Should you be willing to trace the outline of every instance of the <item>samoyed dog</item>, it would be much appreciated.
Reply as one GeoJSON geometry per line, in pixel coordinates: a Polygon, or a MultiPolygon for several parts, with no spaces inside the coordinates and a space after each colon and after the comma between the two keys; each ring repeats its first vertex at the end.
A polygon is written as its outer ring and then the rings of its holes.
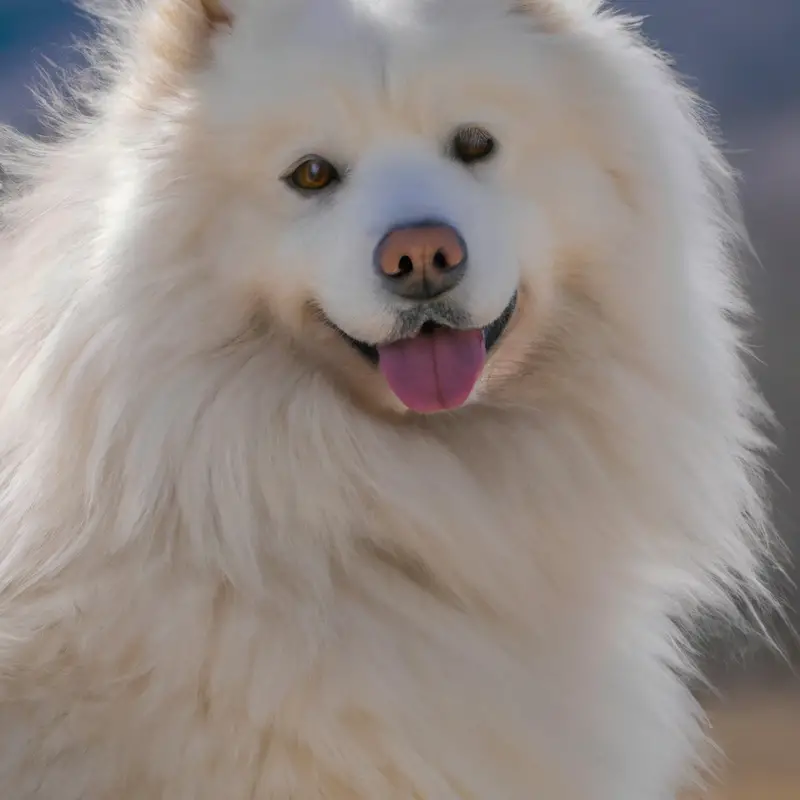
{"type": "Polygon", "coordinates": [[[4,800],[669,800],[695,780],[703,757],[703,724],[686,683],[693,670],[688,635],[701,612],[725,616],[745,598],[762,598],[766,543],[760,462],[766,413],[743,364],[741,321],[747,312],[734,272],[744,242],[729,171],[703,127],[694,101],[628,21],[587,0],[149,0],[135,6],[108,3],[89,74],[71,80],[72,96],[53,110],[56,134],[36,143],[5,133],[0,287],[0,783],[4,800]]]}

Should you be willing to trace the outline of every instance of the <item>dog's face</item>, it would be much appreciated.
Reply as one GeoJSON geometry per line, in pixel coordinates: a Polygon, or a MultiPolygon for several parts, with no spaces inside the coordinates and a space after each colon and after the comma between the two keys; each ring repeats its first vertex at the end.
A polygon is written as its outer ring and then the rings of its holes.
{"type": "Polygon", "coordinates": [[[630,215],[625,181],[607,112],[597,108],[591,63],[572,24],[509,0],[436,1],[342,0],[227,0],[224,7],[216,3],[209,48],[192,90],[198,98],[194,127],[201,132],[197,165],[213,189],[218,273],[259,295],[270,319],[322,370],[373,407],[426,413],[489,401],[496,389],[526,370],[529,355],[549,329],[563,290],[589,262],[598,263],[616,248],[630,215]]]}

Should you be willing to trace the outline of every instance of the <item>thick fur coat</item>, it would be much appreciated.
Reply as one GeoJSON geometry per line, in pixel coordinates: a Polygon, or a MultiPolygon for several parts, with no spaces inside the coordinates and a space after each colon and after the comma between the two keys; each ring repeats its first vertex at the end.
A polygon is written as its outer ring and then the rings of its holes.
{"type": "Polygon", "coordinates": [[[57,135],[37,143],[6,133],[0,245],[0,782],[4,800],[668,800],[693,779],[703,749],[700,716],[684,680],[693,670],[686,637],[699,611],[727,616],[741,597],[764,598],[760,574],[765,544],[760,459],[764,410],[743,363],[737,264],[744,242],[729,171],[702,125],[697,105],[629,21],[604,12],[590,0],[152,0],[134,8],[106,2],[104,29],[87,75],[71,78],[72,95],[53,109],[57,135]],[[427,415],[408,412],[349,339],[378,344],[391,334],[394,311],[371,280],[374,239],[397,222],[432,215],[462,231],[471,261],[458,301],[481,326],[493,322],[516,291],[515,311],[464,407],[427,415]],[[337,191],[320,199],[295,193],[280,176],[308,152],[343,165],[337,191]],[[498,140],[497,152],[473,170],[452,161],[442,143],[458,125],[480,123],[498,140]]]}

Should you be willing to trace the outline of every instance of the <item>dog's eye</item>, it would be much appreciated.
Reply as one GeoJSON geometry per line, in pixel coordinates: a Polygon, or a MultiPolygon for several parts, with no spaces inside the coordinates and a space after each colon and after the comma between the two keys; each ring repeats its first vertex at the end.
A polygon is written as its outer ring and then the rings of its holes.
{"type": "Polygon", "coordinates": [[[292,168],[290,172],[284,176],[284,180],[294,189],[305,192],[315,192],[326,188],[341,179],[335,167],[329,161],[317,156],[309,156],[292,168]]]}
{"type": "Polygon", "coordinates": [[[454,158],[465,164],[471,164],[485,160],[493,154],[496,148],[496,143],[493,137],[485,130],[476,126],[468,126],[458,129],[452,139],[450,148],[454,158]]]}

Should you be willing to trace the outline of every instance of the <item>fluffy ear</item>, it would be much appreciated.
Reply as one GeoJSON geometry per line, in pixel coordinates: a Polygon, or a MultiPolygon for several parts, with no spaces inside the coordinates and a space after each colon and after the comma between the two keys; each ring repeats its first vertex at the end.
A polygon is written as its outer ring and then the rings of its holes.
{"type": "Polygon", "coordinates": [[[212,39],[218,35],[224,35],[235,23],[233,6],[238,0],[153,0],[145,5],[133,33],[134,67],[133,82],[151,94],[155,92],[163,94],[181,85],[188,73],[204,63],[210,55],[212,39]]]}
{"type": "Polygon", "coordinates": [[[541,25],[547,29],[555,31],[563,30],[576,20],[597,13],[606,0],[515,0],[513,10],[518,13],[529,15],[539,21],[541,25]]]}
{"type": "Polygon", "coordinates": [[[607,0],[519,0],[522,5],[534,6],[538,5],[542,6],[559,7],[563,9],[567,12],[587,13],[596,13],[604,4],[607,0]]]}
{"type": "Polygon", "coordinates": [[[201,5],[205,13],[208,25],[212,28],[222,25],[230,27],[233,23],[233,16],[227,4],[224,0],[201,0],[201,5]]]}

